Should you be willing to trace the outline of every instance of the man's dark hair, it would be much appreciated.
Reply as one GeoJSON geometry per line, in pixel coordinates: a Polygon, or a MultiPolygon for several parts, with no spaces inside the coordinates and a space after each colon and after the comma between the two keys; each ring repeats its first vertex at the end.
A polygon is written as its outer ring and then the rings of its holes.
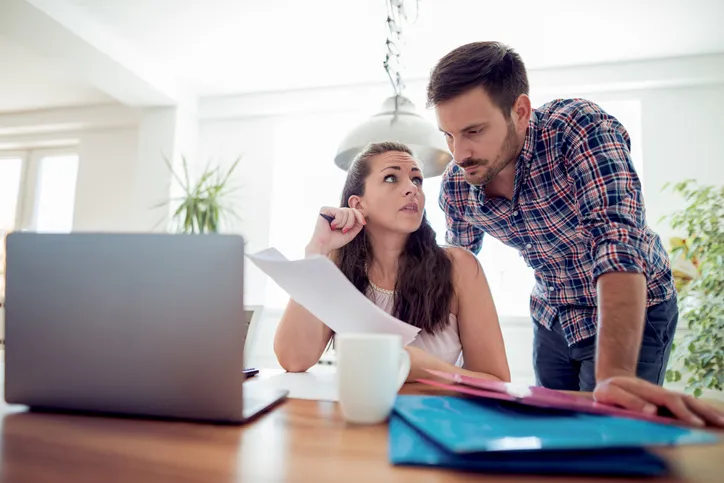
{"type": "Polygon", "coordinates": [[[470,43],[457,48],[444,56],[432,70],[427,90],[427,106],[431,107],[454,98],[476,87],[482,87],[496,106],[500,108],[507,119],[515,102],[521,94],[529,94],[529,86],[525,66],[520,56],[511,48],[501,43],[491,41],[470,43]]]}

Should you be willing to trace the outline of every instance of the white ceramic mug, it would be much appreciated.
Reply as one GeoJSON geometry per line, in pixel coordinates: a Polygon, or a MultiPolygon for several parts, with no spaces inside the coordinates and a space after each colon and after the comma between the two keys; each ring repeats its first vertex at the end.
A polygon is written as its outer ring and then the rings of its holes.
{"type": "Polygon", "coordinates": [[[339,334],[335,336],[335,349],[337,361],[337,372],[339,387],[339,400],[344,418],[351,423],[364,424],[375,424],[385,421],[391,412],[397,393],[406,380],[410,370],[410,361],[408,353],[403,349],[401,336],[396,335],[359,333],[361,334],[339,334]]]}

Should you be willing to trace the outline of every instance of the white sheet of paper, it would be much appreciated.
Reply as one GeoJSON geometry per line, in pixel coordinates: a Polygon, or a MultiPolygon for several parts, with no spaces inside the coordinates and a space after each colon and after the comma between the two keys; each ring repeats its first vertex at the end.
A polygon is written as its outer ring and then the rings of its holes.
{"type": "Polygon", "coordinates": [[[315,256],[298,260],[288,260],[273,247],[254,254],[247,255],[250,260],[269,276],[297,302],[303,306],[338,334],[353,333],[383,333],[400,335],[405,346],[414,340],[420,329],[405,323],[387,313],[362,294],[344,275],[328,257],[315,256]]]}
{"type": "Polygon", "coordinates": [[[294,399],[303,399],[323,401],[338,401],[338,391],[337,374],[335,370],[318,370],[310,369],[310,371],[302,373],[281,373],[259,382],[266,387],[272,387],[278,389],[284,389],[289,391],[288,397],[294,399]]]}

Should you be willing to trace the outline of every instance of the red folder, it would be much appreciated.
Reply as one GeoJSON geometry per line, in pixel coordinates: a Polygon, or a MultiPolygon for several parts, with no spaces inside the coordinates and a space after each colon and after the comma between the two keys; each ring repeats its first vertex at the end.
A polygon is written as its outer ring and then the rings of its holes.
{"type": "Polygon", "coordinates": [[[597,402],[592,399],[580,396],[576,396],[558,391],[536,386],[529,386],[498,381],[491,381],[469,376],[432,370],[428,370],[431,374],[451,382],[452,384],[419,378],[419,382],[469,395],[492,399],[505,400],[538,407],[559,409],[606,415],[626,417],[661,423],[685,426],[689,426],[686,422],[679,419],[657,415],[652,415],[597,402]]]}

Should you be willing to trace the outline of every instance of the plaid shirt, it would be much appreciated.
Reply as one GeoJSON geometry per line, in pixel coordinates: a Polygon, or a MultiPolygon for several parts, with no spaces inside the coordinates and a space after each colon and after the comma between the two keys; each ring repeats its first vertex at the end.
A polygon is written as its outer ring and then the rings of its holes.
{"type": "Polygon", "coordinates": [[[581,99],[552,101],[533,111],[522,151],[517,160],[512,201],[501,197],[486,199],[484,189],[466,183],[462,169],[452,162],[443,174],[439,203],[446,215],[447,225],[446,241],[450,244],[464,247],[476,254],[480,251],[485,232],[518,250],[528,265],[534,267],[536,283],[531,296],[530,307],[532,318],[549,329],[557,317],[569,345],[595,335],[597,326],[597,301],[596,278],[605,272],[642,272],[647,278],[647,305],[651,306],[670,299],[675,292],[669,259],[658,236],[647,226],[641,186],[630,157],[630,139],[623,126],[595,104],[581,99]]]}

